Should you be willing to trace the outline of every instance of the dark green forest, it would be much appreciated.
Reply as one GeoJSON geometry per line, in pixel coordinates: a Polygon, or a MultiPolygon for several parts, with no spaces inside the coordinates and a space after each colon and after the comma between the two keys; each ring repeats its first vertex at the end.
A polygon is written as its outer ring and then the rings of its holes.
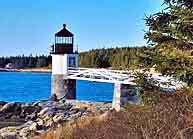
{"type": "Polygon", "coordinates": [[[115,69],[126,69],[135,68],[141,66],[146,63],[147,65],[149,61],[149,59],[145,58],[145,53],[147,50],[148,52],[150,48],[146,47],[122,47],[124,48],[119,48],[97,49],[91,50],[87,52],[84,52],[79,55],[79,65],[82,67],[89,67],[102,68],[106,68],[111,67],[115,69]]]}
{"type": "Polygon", "coordinates": [[[14,64],[15,68],[35,68],[48,67],[51,63],[51,56],[47,56],[43,55],[39,56],[35,56],[29,55],[31,56],[27,56],[21,55],[23,56],[18,56],[4,57],[0,57],[0,67],[3,68],[9,63],[10,63],[14,64]]]}

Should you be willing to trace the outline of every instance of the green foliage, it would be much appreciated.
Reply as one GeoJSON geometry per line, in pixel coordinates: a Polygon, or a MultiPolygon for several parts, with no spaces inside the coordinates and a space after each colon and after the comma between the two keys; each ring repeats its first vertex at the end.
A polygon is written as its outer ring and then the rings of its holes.
{"type": "Polygon", "coordinates": [[[136,72],[135,75],[136,80],[135,81],[137,84],[139,86],[145,90],[149,90],[154,91],[160,90],[159,83],[159,82],[155,80],[150,76],[152,75],[150,75],[145,72],[136,72]]]}
{"type": "Polygon", "coordinates": [[[145,47],[126,47],[122,48],[117,48],[99,49],[91,50],[87,52],[80,53],[79,58],[79,65],[82,67],[86,67],[105,68],[110,67],[114,69],[133,69],[142,65],[145,63],[148,65],[146,54],[144,52],[149,50],[149,48],[145,47]]]}
{"type": "Polygon", "coordinates": [[[152,76],[148,74],[144,71],[145,72],[136,72],[135,75],[136,80],[135,81],[140,88],[142,88],[142,89],[139,94],[139,96],[138,96],[143,104],[151,104],[155,102],[157,98],[161,91],[160,87],[159,86],[158,82],[157,82],[151,77],[152,76]]]}
{"type": "Polygon", "coordinates": [[[193,82],[193,44],[193,0],[165,0],[164,3],[167,8],[162,11],[152,15],[146,18],[146,24],[149,28],[144,37],[148,40],[149,45],[154,46],[152,49],[154,53],[149,53],[149,57],[153,58],[152,64],[155,65],[156,69],[160,72],[167,75],[172,75],[177,78],[185,82],[190,86],[192,86],[193,82]]]}

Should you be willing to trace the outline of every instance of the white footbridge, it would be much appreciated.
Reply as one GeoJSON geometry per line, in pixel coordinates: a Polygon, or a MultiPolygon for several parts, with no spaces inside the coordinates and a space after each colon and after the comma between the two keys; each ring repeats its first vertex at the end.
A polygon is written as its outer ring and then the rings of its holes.
{"type": "Polygon", "coordinates": [[[69,68],[68,73],[68,79],[83,80],[98,82],[114,83],[119,82],[120,84],[124,84],[137,85],[134,82],[134,76],[131,71],[115,70],[103,69],[85,68],[79,68],[77,69],[73,68],[69,68]]]}
{"type": "MultiPolygon", "coordinates": [[[[84,68],[69,68],[68,70],[68,74],[67,78],[69,79],[78,80],[83,80],[97,82],[113,83],[114,85],[114,92],[113,96],[112,107],[119,111],[120,109],[121,104],[124,100],[122,99],[126,99],[122,96],[124,96],[124,91],[126,95],[129,91],[127,85],[132,86],[137,86],[137,84],[135,82],[136,77],[135,76],[133,72],[133,71],[116,70],[104,69],[84,68]],[[125,87],[124,87],[121,85],[125,85],[125,87]]],[[[171,91],[175,91],[179,83],[172,78],[170,77],[160,75],[162,74],[155,73],[151,75],[153,76],[152,77],[158,84],[163,90],[171,91]],[[174,84],[167,85],[163,85],[160,83],[166,83],[169,82],[174,84]]]]}
{"type": "MultiPolygon", "coordinates": [[[[129,70],[128,71],[124,70],[112,70],[108,69],[84,68],[68,68],[68,74],[67,78],[69,79],[80,80],[92,81],[97,82],[114,83],[118,83],[128,85],[137,85],[135,82],[136,77],[133,71],[129,70]]],[[[156,84],[163,88],[173,88],[175,89],[181,86],[183,83],[178,81],[173,78],[168,76],[164,76],[158,73],[151,73],[149,72],[150,77],[158,83],[156,84]],[[167,85],[166,83],[171,83],[167,85]]]]}
{"type": "Polygon", "coordinates": [[[122,102],[121,98],[123,90],[125,93],[129,91],[128,90],[127,88],[123,89],[122,84],[127,85],[136,85],[135,81],[134,83],[135,77],[131,71],[115,70],[103,69],[85,68],[69,68],[68,70],[68,74],[67,78],[69,79],[78,80],[83,80],[97,82],[114,83],[114,90],[112,104],[112,108],[116,109],[118,111],[120,110],[121,102],[122,102]]]}

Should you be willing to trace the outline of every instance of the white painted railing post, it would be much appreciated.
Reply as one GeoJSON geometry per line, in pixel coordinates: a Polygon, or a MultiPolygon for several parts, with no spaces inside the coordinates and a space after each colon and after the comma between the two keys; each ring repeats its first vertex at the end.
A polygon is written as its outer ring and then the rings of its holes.
{"type": "Polygon", "coordinates": [[[120,101],[121,97],[121,83],[119,82],[115,82],[114,85],[114,92],[113,97],[112,108],[116,110],[116,111],[120,111],[121,107],[121,99],[120,101]]]}

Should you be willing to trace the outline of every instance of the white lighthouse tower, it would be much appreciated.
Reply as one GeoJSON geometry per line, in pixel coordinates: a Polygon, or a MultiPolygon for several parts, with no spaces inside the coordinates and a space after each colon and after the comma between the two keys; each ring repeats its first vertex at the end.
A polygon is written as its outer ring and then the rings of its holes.
{"type": "Polygon", "coordinates": [[[68,72],[69,68],[78,68],[78,52],[76,52],[73,50],[74,42],[74,36],[71,32],[66,29],[66,25],[64,24],[62,29],[58,32],[55,35],[55,43],[52,47],[51,53],[52,57],[52,94],[55,94],[57,97],[58,98],[76,99],[76,80],[68,79],[68,72]]]}

